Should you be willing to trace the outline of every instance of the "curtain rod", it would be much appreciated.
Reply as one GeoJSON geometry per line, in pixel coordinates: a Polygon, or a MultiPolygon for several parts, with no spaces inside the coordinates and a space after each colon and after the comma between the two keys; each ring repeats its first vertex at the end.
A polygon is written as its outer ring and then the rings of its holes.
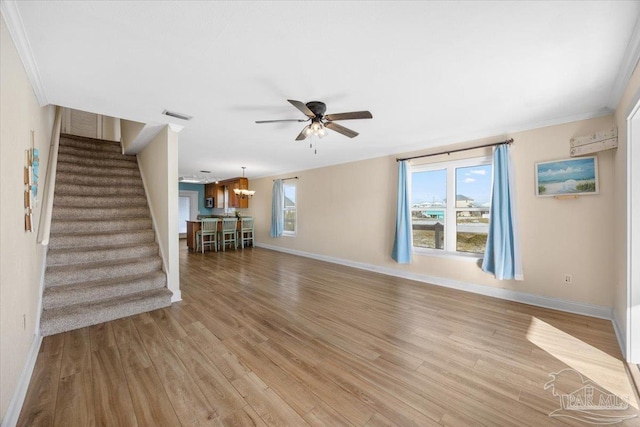
{"type": "MultiPolygon", "coordinates": [[[[283,181],[285,180],[298,179],[298,177],[296,176],[292,177],[284,178],[279,179],[283,181]]],[[[275,181],[276,181],[276,179],[272,180],[275,181]]]]}
{"type": "Polygon", "coordinates": [[[509,139],[504,141],[472,147],[458,149],[445,151],[436,153],[421,155],[411,157],[403,158],[396,158],[396,161],[402,161],[428,157],[439,155],[446,154],[448,155],[452,153],[470,150],[475,149],[495,146],[505,144],[512,144],[514,141],[513,137],[509,139]]]}

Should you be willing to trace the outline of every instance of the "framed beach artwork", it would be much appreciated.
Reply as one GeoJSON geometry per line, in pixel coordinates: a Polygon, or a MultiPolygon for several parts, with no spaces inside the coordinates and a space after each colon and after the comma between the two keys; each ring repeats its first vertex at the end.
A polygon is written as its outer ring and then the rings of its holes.
{"type": "Polygon", "coordinates": [[[558,160],[547,162],[537,162],[535,165],[536,187],[536,196],[545,197],[576,195],[585,195],[598,194],[599,190],[598,179],[597,157],[591,156],[558,160]]]}

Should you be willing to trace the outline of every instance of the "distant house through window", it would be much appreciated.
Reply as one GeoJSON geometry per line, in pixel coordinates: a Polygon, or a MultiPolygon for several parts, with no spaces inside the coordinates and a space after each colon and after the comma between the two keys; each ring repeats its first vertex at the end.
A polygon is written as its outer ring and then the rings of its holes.
{"type": "Polygon", "coordinates": [[[296,183],[294,179],[283,183],[284,201],[283,205],[284,213],[284,226],[283,235],[295,235],[297,230],[297,219],[296,196],[296,183]]]}
{"type": "Polygon", "coordinates": [[[411,207],[412,214],[413,246],[419,251],[461,252],[479,254],[484,253],[488,232],[491,191],[492,167],[490,158],[478,158],[412,167],[411,207]],[[455,200],[455,203],[449,203],[450,200],[455,200]]]}

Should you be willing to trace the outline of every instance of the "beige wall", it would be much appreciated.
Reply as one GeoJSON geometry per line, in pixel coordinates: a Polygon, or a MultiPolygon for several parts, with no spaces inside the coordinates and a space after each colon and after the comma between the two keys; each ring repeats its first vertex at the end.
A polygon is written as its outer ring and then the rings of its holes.
{"type": "MultiPolygon", "coordinates": [[[[483,285],[606,307],[613,307],[613,276],[614,151],[599,153],[600,194],[569,200],[535,197],[534,178],[534,162],[569,158],[569,138],[607,129],[614,125],[613,115],[599,118],[532,130],[464,144],[472,145],[503,140],[509,136],[514,138],[513,159],[516,171],[517,203],[521,230],[524,276],[524,282],[500,281],[481,271],[475,261],[415,254],[411,265],[396,264],[390,257],[394,235],[397,171],[395,157],[387,157],[298,172],[298,233],[296,237],[269,238],[271,188],[274,177],[252,180],[251,185],[256,191],[250,210],[256,219],[256,239],[259,243],[363,264],[375,268],[438,278],[443,282],[483,285]],[[573,274],[574,285],[563,285],[563,273],[573,274]]],[[[491,153],[485,149],[465,153],[466,157],[491,153]]],[[[454,157],[441,156],[440,162],[454,157]]]]}
{"type": "Polygon", "coordinates": [[[178,259],[179,255],[178,242],[179,242],[178,223],[178,159],[177,134],[166,126],[138,155],[138,160],[156,232],[156,236],[167,275],[168,287],[173,293],[172,301],[180,301],[179,270],[178,259]]]}
{"type": "Polygon", "coordinates": [[[35,146],[39,149],[40,159],[39,203],[34,216],[34,225],[39,224],[40,211],[54,115],[54,108],[39,106],[4,21],[0,19],[0,215],[0,416],[4,418],[23,371],[31,347],[34,342],[44,254],[44,248],[36,243],[37,232],[29,233],[24,231],[23,184],[23,169],[25,165],[25,150],[30,147],[30,131],[35,130],[35,146]],[[27,322],[23,326],[23,315],[27,322]]]}
{"type": "Polygon", "coordinates": [[[614,183],[615,187],[614,232],[615,241],[614,248],[614,258],[615,262],[614,269],[614,316],[623,339],[627,332],[627,249],[627,239],[628,235],[627,224],[627,126],[626,119],[638,100],[638,93],[640,89],[640,67],[636,67],[617,107],[615,113],[615,121],[618,128],[618,146],[614,154],[614,183]]]}

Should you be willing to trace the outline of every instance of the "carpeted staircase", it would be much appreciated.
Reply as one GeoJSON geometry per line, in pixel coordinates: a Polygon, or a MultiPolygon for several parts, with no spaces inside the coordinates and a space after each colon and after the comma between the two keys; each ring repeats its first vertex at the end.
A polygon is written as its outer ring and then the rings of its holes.
{"type": "Polygon", "coordinates": [[[143,185],[135,156],[122,155],[119,143],[62,134],[60,141],[50,241],[48,249],[40,333],[46,336],[164,307],[170,305],[172,293],[168,290],[143,185]]]}

